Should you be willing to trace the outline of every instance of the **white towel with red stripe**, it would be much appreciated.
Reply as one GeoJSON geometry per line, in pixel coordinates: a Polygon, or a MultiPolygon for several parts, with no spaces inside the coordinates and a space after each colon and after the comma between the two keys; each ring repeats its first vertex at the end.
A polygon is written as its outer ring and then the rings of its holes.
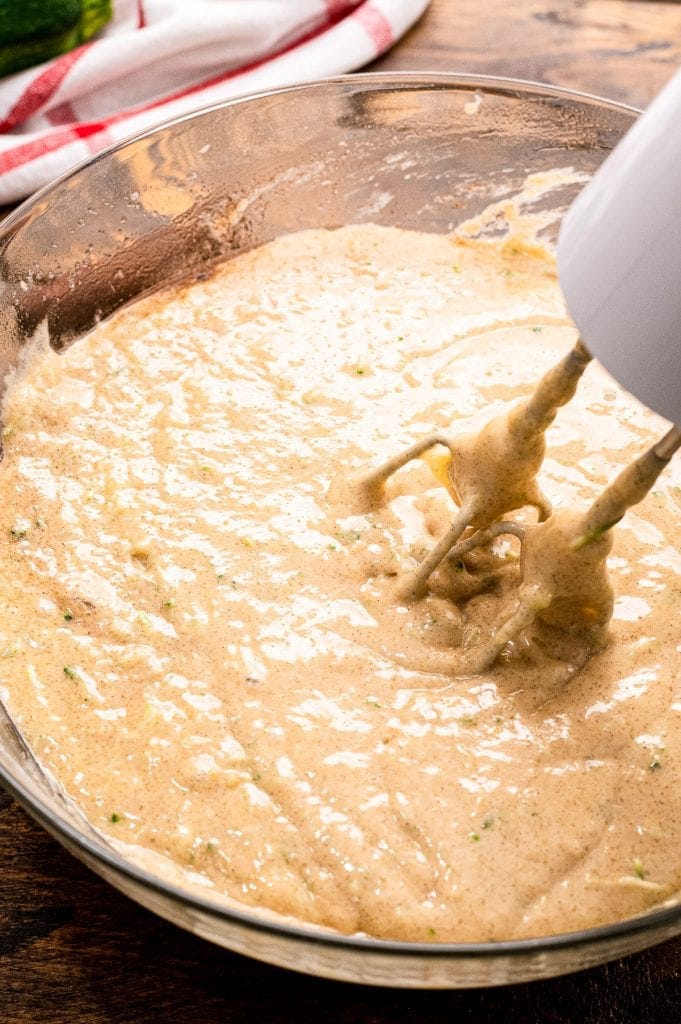
{"type": "Polygon", "coordinates": [[[357,69],[387,50],[421,16],[429,0],[114,0],[114,18],[95,40],[51,61],[0,80],[0,205],[17,201],[87,157],[131,135],[202,106],[251,92],[336,75],[357,69]]]}

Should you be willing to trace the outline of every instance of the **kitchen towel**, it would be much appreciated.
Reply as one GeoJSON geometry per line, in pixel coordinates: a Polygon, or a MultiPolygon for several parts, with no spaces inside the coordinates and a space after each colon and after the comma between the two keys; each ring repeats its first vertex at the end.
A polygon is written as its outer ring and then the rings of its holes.
{"type": "Polygon", "coordinates": [[[0,80],[0,205],[17,201],[94,153],[139,132],[205,105],[255,91],[341,74],[361,67],[389,48],[421,16],[429,0],[115,0],[113,19],[96,39],[50,61],[0,80]]]}

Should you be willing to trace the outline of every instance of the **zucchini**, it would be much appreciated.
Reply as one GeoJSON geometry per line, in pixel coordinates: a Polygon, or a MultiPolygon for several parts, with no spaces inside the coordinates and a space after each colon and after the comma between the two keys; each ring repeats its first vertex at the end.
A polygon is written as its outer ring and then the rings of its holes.
{"type": "Polygon", "coordinates": [[[26,68],[49,60],[73,49],[90,39],[109,21],[112,15],[112,0],[0,0],[0,76],[11,74],[26,68]]]}

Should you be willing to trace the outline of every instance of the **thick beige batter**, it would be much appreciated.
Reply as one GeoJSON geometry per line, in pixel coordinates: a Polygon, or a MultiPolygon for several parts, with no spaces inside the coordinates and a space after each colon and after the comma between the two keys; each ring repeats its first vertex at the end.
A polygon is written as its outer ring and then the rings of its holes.
{"type": "MultiPolygon", "coordinates": [[[[286,237],[226,265],[213,279],[145,300],[102,326],[63,355],[35,353],[6,396],[1,518],[0,691],[33,749],[102,833],[169,858],[187,870],[188,884],[343,931],[423,941],[499,939],[563,931],[626,917],[673,896],[681,884],[681,653],[678,623],[681,559],[675,547],[681,507],[681,478],[674,466],[618,529],[610,564],[616,599],[610,644],[576,674],[557,636],[531,630],[487,673],[470,679],[418,670],[484,638],[513,605],[518,579],[516,542],[511,538],[434,575],[428,597],[410,604],[394,602],[396,584],[446,530],[457,508],[424,460],[409,465],[388,481],[385,502],[369,509],[353,483],[361,473],[432,430],[474,431],[519,398],[574,342],[551,265],[539,255],[370,226],[286,237]],[[473,595],[501,557],[507,568],[491,591],[473,595]]],[[[590,502],[620,466],[661,433],[662,426],[593,365],[550,431],[540,485],[557,508],[590,502]]]]}

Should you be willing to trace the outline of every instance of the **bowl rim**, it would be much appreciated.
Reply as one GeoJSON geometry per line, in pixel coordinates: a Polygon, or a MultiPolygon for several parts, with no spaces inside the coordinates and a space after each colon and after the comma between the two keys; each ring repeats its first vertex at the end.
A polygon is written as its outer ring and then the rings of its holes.
{"type": "Polygon", "coordinates": [[[20,226],[31,209],[53,191],[85,169],[132,144],[136,144],[164,130],[213,112],[234,106],[283,94],[319,90],[325,87],[361,85],[378,87],[383,85],[402,90],[417,88],[422,90],[480,88],[490,93],[506,95],[516,93],[576,101],[610,110],[638,115],[642,113],[641,108],[592,93],[526,79],[464,72],[440,72],[411,70],[387,72],[356,72],[295,83],[286,86],[266,88],[199,107],[194,110],[163,121],[154,127],[140,131],[114,143],[76,163],[69,169],[39,188],[0,219],[0,241],[15,227],[20,226]]]}
{"type": "MultiPolygon", "coordinates": [[[[99,843],[53,812],[49,804],[0,764],[0,783],[39,824],[68,848],[84,852],[88,866],[93,862],[109,869],[115,876],[121,876],[136,886],[189,909],[257,933],[320,947],[371,956],[392,956],[402,959],[514,959],[609,943],[616,938],[635,935],[675,924],[681,932],[681,904],[662,905],[625,920],[569,932],[511,940],[465,942],[411,941],[376,938],[368,935],[339,933],[272,913],[272,918],[263,916],[269,911],[242,905],[230,906],[160,878],[108,847],[104,839],[99,843]]],[[[128,137],[83,160],[24,200],[0,222],[0,242],[22,226],[44,199],[82,171],[113,154],[165,130],[213,112],[278,95],[340,87],[442,90],[480,89],[492,94],[534,96],[582,103],[637,116],[641,111],[636,107],[587,92],[515,78],[463,72],[397,71],[352,73],[266,89],[206,105],[128,137]]],[[[106,880],[116,885],[107,873],[106,880]]]]}

